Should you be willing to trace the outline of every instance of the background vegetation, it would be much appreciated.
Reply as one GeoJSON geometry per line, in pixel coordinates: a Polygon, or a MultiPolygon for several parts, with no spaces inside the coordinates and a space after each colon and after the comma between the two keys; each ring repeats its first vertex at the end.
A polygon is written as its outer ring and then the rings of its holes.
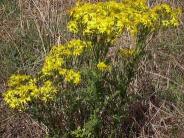
{"type": "MultiPolygon", "coordinates": [[[[134,80],[129,87],[129,93],[135,94],[138,96],[137,101],[133,100],[128,106],[127,118],[123,122],[122,128],[127,133],[127,137],[147,137],[151,136],[156,137],[183,137],[184,121],[184,110],[183,108],[184,102],[184,34],[183,24],[176,29],[172,29],[165,31],[160,31],[158,36],[152,40],[145,52],[148,52],[148,56],[143,59],[139,65],[138,71],[134,80]]],[[[10,1],[2,0],[0,2],[0,38],[0,90],[2,94],[6,89],[6,83],[9,76],[13,73],[17,72],[22,73],[35,74],[42,66],[44,58],[51,48],[53,44],[60,43],[64,43],[71,38],[76,37],[68,33],[66,26],[68,20],[66,14],[75,1],[56,1],[49,1],[43,0],[37,1],[31,0],[14,0],[10,1]]],[[[0,135],[3,137],[43,137],[47,135],[49,130],[45,124],[36,121],[29,114],[23,113],[18,113],[7,108],[2,100],[0,95],[0,135]]],[[[182,0],[178,1],[173,0],[168,2],[174,6],[184,7],[182,0]]],[[[112,121],[106,115],[107,125],[106,131],[108,128],[108,123],[112,121]]],[[[122,41],[116,42],[120,45],[125,43],[124,38],[122,41]]],[[[150,1],[151,4],[159,3],[162,1],[158,1],[150,1]]],[[[53,120],[53,122],[57,122],[59,120],[53,120]]],[[[62,117],[54,119],[62,119],[62,117]]]]}

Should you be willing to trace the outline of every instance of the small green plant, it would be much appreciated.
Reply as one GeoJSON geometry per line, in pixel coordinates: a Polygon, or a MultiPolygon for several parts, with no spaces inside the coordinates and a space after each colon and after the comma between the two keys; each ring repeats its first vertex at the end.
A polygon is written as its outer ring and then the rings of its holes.
{"type": "Polygon", "coordinates": [[[81,39],[74,39],[63,45],[57,45],[52,48],[49,54],[45,57],[45,61],[41,70],[36,76],[26,75],[13,75],[8,82],[9,88],[4,94],[4,100],[11,108],[30,112],[47,125],[53,133],[68,137],[70,136],[77,137],[100,137],[105,133],[110,136],[112,131],[113,135],[118,130],[120,121],[114,120],[114,116],[120,120],[125,115],[124,108],[128,100],[127,90],[134,76],[141,57],[145,55],[146,42],[148,37],[160,29],[179,26],[179,17],[181,13],[179,9],[175,9],[165,3],[151,8],[147,6],[147,0],[125,0],[122,2],[110,1],[106,2],[90,3],[86,3],[78,2],[74,8],[69,12],[70,20],[68,24],[69,30],[81,39]],[[115,41],[123,34],[129,34],[135,40],[134,47],[128,48],[115,46],[115,41]],[[104,114],[109,116],[115,123],[109,124],[111,129],[108,133],[104,131],[105,127],[104,122],[104,114]],[[108,56],[109,50],[114,46],[116,49],[113,59],[108,56]],[[56,121],[57,117],[60,117],[60,120],[56,121]]]}

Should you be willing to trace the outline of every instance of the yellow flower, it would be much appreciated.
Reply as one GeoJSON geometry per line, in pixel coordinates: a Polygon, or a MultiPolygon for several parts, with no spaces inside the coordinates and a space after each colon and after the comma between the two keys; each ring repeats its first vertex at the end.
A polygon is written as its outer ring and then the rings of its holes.
{"type": "Polygon", "coordinates": [[[67,71],[65,75],[65,81],[67,82],[71,82],[75,84],[79,84],[81,79],[80,80],[81,77],[79,72],[76,72],[71,69],[67,71]]]}
{"type": "Polygon", "coordinates": [[[91,43],[89,42],[82,41],[78,39],[74,39],[63,45],[57,45],[53,47],[48,55],[49,56],[46,56],[44,64],[42,68],[42,73],[46,75],[51,75],[54,71],[58,71],[60,75],[64,75],[66,73],[62,72],[64,71],[63,65],[64,67],[65,60],[69,59],[73,56],[77,57],[83,53],[85,48],[89,48],[91,47],[91,43]]]}
{"type": "Polygon", "coordinates": [[[77,23],[75,22],[70,22],[68,25],[68,29],[72,31],[73,33],[77,33],[78,32],[77,23]]]}
{"type": "MultiPolygon", "coordinates": [[[[29,77],[23,76],[22,76],[16,75],[18,76],[14,76],[10,78],[10,82],[16,79],[19,78],[19,80],[16,85],[13,85],[14,87],[11,88],[3,94],[4,99],[5,103],[9,105],[10,107],[11,108],[16,109],[23,110],[25,109],[27,105],[32,99],[33,98],[32,93],[34,93],[38,91],[38,88],[35,83],[35,80],[30,78],[30,75],[29,77]],[[22,82],[19,81],[21,80],[25,80],[25,78],[29,78],[30,79],[22,82]]],[[[10,87],[11,85],[12,87],[12,83],[10,83],[10,87]]]]}
{"type": "Polygon", "coordinates": [[[49,81],[44,82],[43,86],[41,87],[40,88],[38,93],[39,97],[37,98],[39,98],[43,101],[46,102],[54,99],[57,92],[57,89],[56,88],[51,81],[47,80],[49,81]]]}
{"type": "Polygon", "coordinates": [[[9,87],[13,87],[21,84],[24,83],[28,82],[30,80],[31,76],[27,75],[21,75],[19,74],[15,75],[16,74],[12,75],[8,81],[8,85],[9,87]]]}
{"type": "Polygon", "coordinates": [[[66,75],[67,71],[67,69],[65,69],[61,68],[60,70],[59,68],[59,74],[63,76],[66,75]]]}
{"type": "Polygon", "coordinates": [[[57,57],[48,56],[48,58],[47,56],[43,67],[42,70],[42,72],[45,74],[51,74],[51,72],[55,71],[62,67],[62,66],[64,63],[64,62],[63,58],[57,57]]]}
{"type": "Polygon", "coordinates": [[[108,69],[109,68],[108,65],[107,66],[104,62],[100,62],[97,64],[97,68],[101,71],[103,72],[104,71],[108,69]]]}
{"type": "Polygon", "coordinates": [[[123,33],[124,27],[127,31],[128,27],[131,34],[132,32],[134,36],[136,36],[138,32],[140,25],[150,29],[152,32],[156,27],[156,23],[158,27],[158,24],[164,27],[175,26],[179,25],[179,20],[178,22],[179,16],[177,15],[181,15],[178,9],[173,9],[167,4],[163,4],[156,6],[152,8],[148,7],[147,2],[147,0],[124,0],[121,2],[117,2],[115,0],[111,1],[94,3],[82,3],[79,5],[77,5],[71,10],[70,15],[71,19],[68,27],[71,32],[75,33],[79,33],[79,32],[85,36],[102,35],[102,34],[107,38],[104,40],[109,40],[111,42],[117,37],[121,34],[123,33]],[[161,22],[164,21],[163,23],[161,22]]]}
{"type": "MultiPolygon", "coordinates": [[[[55,96],[57,92],[57,90],[56,88],[51,81],[45,81],[43,84],[43,86],[39,87],[36,85],[36,79],[32,79],[30,76],[30,79],[25,82],[17,84],[17,85],[11,88],[3,94],[4,99],[5,103],[9,105],[9,107],[15,109],[22,110],[26,109],[28,104],[33,101],[36,100],[41,100],[45,102],[54,99],[55,96]]],[[[15,80],[15,78],[20,78],[23,80],[25,80],[26,76],[22,76],[20,77],[19,75],[17,76],[14,75],[14,76],[9,79],[11,79],[15,80]]],[[[12,82],[12,80],[9,81],[12,82]]],[[[12,85],[12,84],[13,83],[9,84],[12,85]]]]}

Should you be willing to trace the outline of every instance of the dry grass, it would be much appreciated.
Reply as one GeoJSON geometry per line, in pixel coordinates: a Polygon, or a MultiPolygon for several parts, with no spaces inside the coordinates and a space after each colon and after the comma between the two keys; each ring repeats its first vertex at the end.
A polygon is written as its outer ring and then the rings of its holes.
{"type": "MultiPolygon", "coordinates": [[[[184,136],[184,108],[183,110],[184,100],[180,97],[184,96],[184,30],[184,26],[182,26],[175,30],[170,30],[166,32],[160,32],[157,38],[153,39],[148,49],[147,50],[149,54],[140,64],[137,76],[132,84],[131,88],[133,92],[138,94],[141,100],[134,102],[130,106],[130,118],[135,130],[139,133],[136,137],[145,138],[145,137],[166,138],[174,137],[183,138],[184,136]]],[[[67,31],[66,25],[67,21],[67,10],[74,4],[75,0],[38,0],[24,0],[10,1],[2,0],[0,7],[0,58],[0,93],[6,90],[6,80],[13,72],[21,72],[33,74],[38,70],[42,64],[44,57],[54,43],[64,43],[72,37],[67,31]]],[[[27,137],[34,138],[40,138],[45,136],[48,132],[47,128],[42,124],[40,124],[34,120],[28,115],[24,113],[18,113],[14,111],[10,111],[3,103],[1,95],[0,97],[0,137],[7,138],[13,138],[18,137],[23,138],[27,137]]],[[[178,4],[183,7],[184,3],[182,0],[178,1],[172,0],[172,4],[178,4]]]]}

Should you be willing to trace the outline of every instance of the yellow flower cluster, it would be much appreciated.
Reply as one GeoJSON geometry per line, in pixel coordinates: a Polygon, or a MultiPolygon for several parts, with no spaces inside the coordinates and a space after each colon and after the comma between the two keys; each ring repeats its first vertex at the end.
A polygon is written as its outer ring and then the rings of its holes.
{"type": "Polygon", "coordinates": [[[46,81],[43,86],[41,86],[39,87],[36,83],[36,79],[35,79],[28,75],[12,75],[8,83],[9,89],[5,94],[4,92],[4,100],[11,108],[16,109],[22,110],[26,107],[29,102],[35,100],[33,99],[38,99],[43,101],[45,102],[48,100],[52,100],[55,95],[57,91],[55,87],[53,85],[51,81],[46,81]]]}
{"type": "MultiPolygon", "coordinates": [[[[27,75],[12,75],[9,80],[8,83],[9,88],[4,94],[4,100],[11,108],[16,109],[22,110],[25,109],[28,104],[32,101],[36,99],[45,102],[52,100],[53,100],[57,93],[57,87],[53,84],[52,80],[44,80],[40,81],[40,78],[37,79],[31,76],[27,75]]],[[[67,83],[68,82],[75,84],[79,84],[81,79],[80,72],[76,71],[72,69],[68,69],[65,67],[65,63],[68,58],[79,56],[81,55],[85,48],[89,47],[92,45],[88,42],[84,42],[80,40],[71,40],[71,41],[64,45],[58,45],[53,47],[48,55],[45,60],[42,70],[42,75],[44,75],[40,77],[51,75],[54,75],[54,72],[58,72],[64,79],[67,83]]]]}
{"type": "Polygon", "coordinates": [[[106,2],[90,3],[78,3],[72,10],[71,8],[70,14],[71,20],[68,25],[69,30],[74,33],[79,33],[84,35],[85,36],[101,35],[107,37],[106,39],[110,41],[111,41],[121,34],[126,30],[130,31],[132,34],[136,35],[140,26],[142,26],[151,30],[157,29],[154,27],[157,26],[166,26],[164,27],[171,26],[175,26],[179,25],[179,20],[178,16],[180,15],[180,10],[178,9],[172,9],[169,5],[165,4],[163,4],[150,8],[147,5],[147,0],[125,0],[122,2],[110,1],[106,2]]]}
{"type": "Polygon", "coordinates": [[[48,80],[44,82],[43,85],[44,86],[42,86],[36,91],[35,92],[34,94],[33,92],[33,96],[40,99],[45,102],[52,100],[53,100],[53,99],[55,96],[57,92],[57,89],[56,88],[50,80],[48,80]]]}
{"type": "Polygon", "coordinates": [[[85,42],[80,40],[76,40],[74,39],[67,43],[68,44],[62,45],[54,46],[49,54],[46,58],[44,65],[42,69],[43,74],[47,75],[51,75],[56,71],[62,76],[64,77],[66,82],[71,82],[75,84],[78,84],[80,81],[80,73],[71,69],[66,69],[65,64],[65,60],[67,60],[67,58],[80,56],[83,53],[84,49],[91,46],[90,42],[85,42]]]}
{"type": "Polygon", "coordinates": [[[20,84],[26,83],[30,80],[31,76],[27,75],[22,75],[18,74],[16,75],[12,75],[9,80],[8,83],[10,87],[15,87],[20,84]]]}
{"type": "Polygon", "coordinates": [[[178,26],[180,22],[179,21],[179,17],[181,14],[181,9],[177,8],[179,9],[172,9],[172,7],[166,4],[163,4],[159,6],[155,6],[152,10],[151,13],[152,11],[152,15],[156,14],[157,16],[157,21],[156,23],[158,23],[159,21],[160,25],[161,26],[167,27],[172,26],[178,26]]]}
{"type": "Polygon", "coordinates": [[[65,76],[65,81],[67,82],[71,82],[75,84],[79,84],[80,82],[80,73],[78,72],[76,72],[71,69],[69,70],[64,74],[65,76]]]}

